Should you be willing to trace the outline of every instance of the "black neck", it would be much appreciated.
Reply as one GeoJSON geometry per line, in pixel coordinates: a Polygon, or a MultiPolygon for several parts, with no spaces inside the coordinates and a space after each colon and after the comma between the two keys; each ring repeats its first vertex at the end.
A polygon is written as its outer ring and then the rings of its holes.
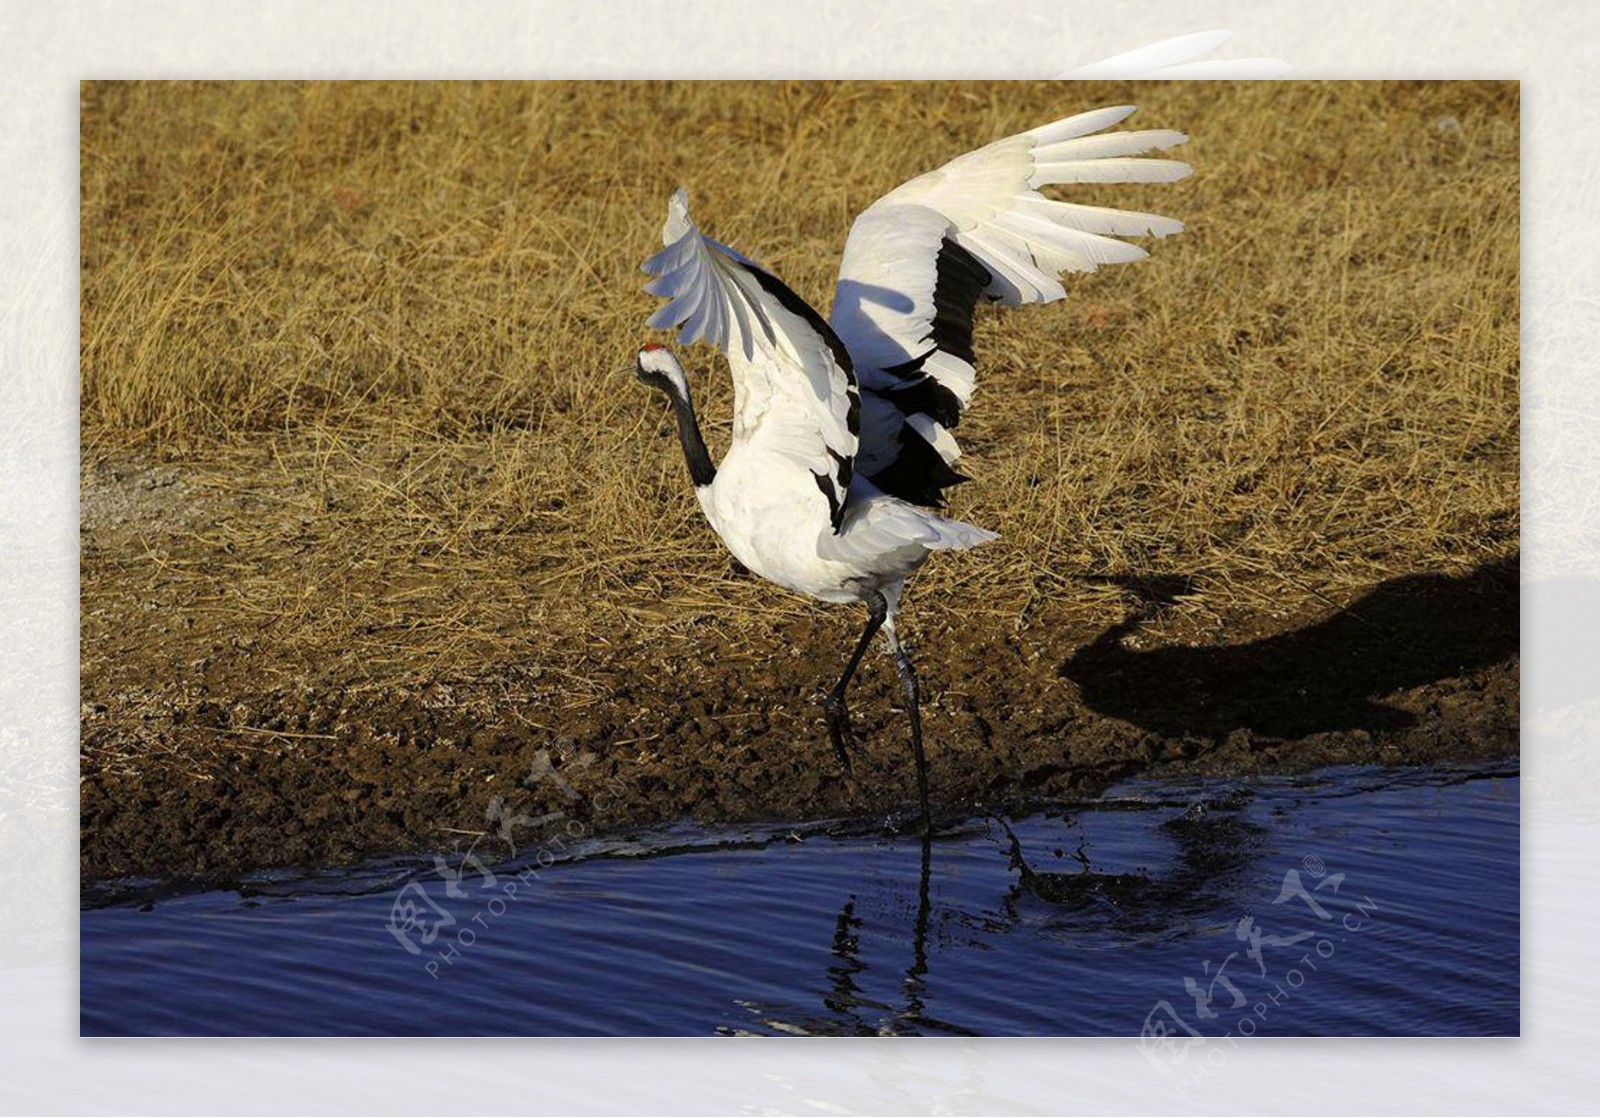
{"type": "Polygon", "coordinates": [[[679,436],[692,481],[696,488],[710,485],[715,478],[716,468],[704,443],[690,397],[686,394],[681,396],[674,391],[667,393],[676,418],[679,436]]]}

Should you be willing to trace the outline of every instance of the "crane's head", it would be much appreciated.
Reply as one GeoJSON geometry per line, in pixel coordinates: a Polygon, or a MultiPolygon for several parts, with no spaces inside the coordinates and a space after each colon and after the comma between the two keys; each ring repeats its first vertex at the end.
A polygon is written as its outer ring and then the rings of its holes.
{"type": "Polygon", "coordinates": [[[687,378],[681,365],[673,353],[662,345],[650,343],[641,347],[637,354],[635,372],[640,381],[667,394],[669,398],[687,401],[690,395],[687,378]]]}

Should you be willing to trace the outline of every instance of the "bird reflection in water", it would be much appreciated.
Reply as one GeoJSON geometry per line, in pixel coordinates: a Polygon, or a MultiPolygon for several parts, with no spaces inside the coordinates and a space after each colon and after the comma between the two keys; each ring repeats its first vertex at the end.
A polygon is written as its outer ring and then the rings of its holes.
{"type": "Polygon", "coordinates": [[[1019,878],[1002,903],[1002,910],[1013,923],[1031,919],[1027,902],[1043,902],[1056,917],[1043,921],[1052,929],[1068,935],[1088,924],[1135,938],[1179,930],[1227,903],[1230,886],[1250,863],[1264,828],[1239,814],[1252,798],[1248,789],[1240,789],[1218,799],[1199,800],[1157,828],[1177,845],[1176,864],[1158,875],[1145,872],[1104,872],[1095,870],[1081,842],[1072,856],[1081,868],[1070,873],[1034,869],[1010,825],[1001,819],[1011,868],[1019,878]]]}
{"type": "MultiPolygon", "coordinates": [[[[807,1035],[978,1035],[977,1031],[930,1014],[926,1008],[930,971],[941,951],[986,948],[996,938],[1022,932],[1060,941],[1066,951],[1087,934],[1101,942],[1107,934],[1133,942],[1198,929],[1211,915],[1234,904],[1233,891],[1260,849],[1264,828],[1242,816],[1254,795],[1246,788],[1194,801],[1156,828],[1176,846],[1176,857],[1160,871],[1111,872],[1095,869],[1088,841],[1080,839],[1074,849],[1054,848],[1053,856],[1075,863],[1076,869],[1061,871],[1038,868],[1047,855],[1030,854],[1008,820],[993,815],[997,856],[1005,858],[1014,877],[1010,888],[990,904],[960,905],[933,901],[934,839],[921,837],[916,901],[908,925],[862,914],[900,908],[893,883],[870,905],[857,893],[846,898],[834,922],[819,1014],[748,1001],[739,1002],[763,1031],[807,1035]],[[907,946],[910,954],[897,974],[897,997],[872,996],[873,979],[889,978],[882,960],[885,948],[898,954],[907,946]]],[[[1147,811],[1169,809],[1177,804],[1134,803],[1096,808],[1147,811]]],[[[1078,825],[1070,815],[1062,821],[1069,829],[1078,825]]]]}

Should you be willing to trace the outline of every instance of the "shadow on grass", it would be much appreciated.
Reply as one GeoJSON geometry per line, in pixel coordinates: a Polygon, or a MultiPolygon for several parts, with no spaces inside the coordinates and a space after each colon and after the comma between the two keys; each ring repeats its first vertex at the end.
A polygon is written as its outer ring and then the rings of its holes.
{"type": "Polygon", "coordinates": [[[1113,578],[1140,602],[1130,615],[1074,654],[1060,670],[1079,686],[1084,703],[1093,710],[1169,736],[1193,735],[1220,738],[1242,728],[1266,737],[1295,738],[1318,732],[1393,729],[1411,725],[1412,715],[1378,701],[1384,694],[1453,677],[1515,656],[1519,638],[1518,555],[1482,566],[1464,576],[1410,575],[1382,583],[1341,611],[1315,625],[1242,644],[1141,650],[1127,647],[1123,641],[1161,608],[1189,590],[1192,580],[1179,575],[1113,578]]]}

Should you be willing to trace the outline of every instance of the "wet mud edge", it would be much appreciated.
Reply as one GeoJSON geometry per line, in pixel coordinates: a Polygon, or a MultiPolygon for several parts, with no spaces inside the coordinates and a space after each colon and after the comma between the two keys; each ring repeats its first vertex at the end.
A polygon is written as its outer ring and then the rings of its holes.
{"type": "MultiPolygon", "coordinates": [[[[265,690],[249,655],[195,687],[190,680],[119,699],[84,695],[80,862],[84,883],[132,876],[219,884],[252,869],[337,864],[377,854],[451,849],[477,839],[479,850],[507,855],[552,822],[589,835],[688,818],[707,823],[883,816],[907,806],[915,794],[908,739],[891,665],[880,656],[866,660],[851,699],[860,748],[851,773],[840,771],[823,729],[820,695],[844,656],[856,618],[839,611],[791,624],[781,650],[721,654],[715,647],[681,662],[622,645],[587,661],[591,698],[565,707],[521,673],[371,690],[332,681],[265,690]]],[[[1242,632],[1234,627],[1215,644],[1141,640],[1141,631],[1185,588],[1180,580],[1127,580],[1127,619],[1096,633],[1037,625],[1024,634],[973,627],[925,636],[918,653],[934,799],[940,811],[965,813],[1090,794],[1131,776],[1231,776],[1299,772],[1336,764],[1397,765],[1471,763],[1518,753],[1517,561],[1511,558],[1460,576],[1426,574],[1393,579],[1340,609],[1242,632]]]]}

